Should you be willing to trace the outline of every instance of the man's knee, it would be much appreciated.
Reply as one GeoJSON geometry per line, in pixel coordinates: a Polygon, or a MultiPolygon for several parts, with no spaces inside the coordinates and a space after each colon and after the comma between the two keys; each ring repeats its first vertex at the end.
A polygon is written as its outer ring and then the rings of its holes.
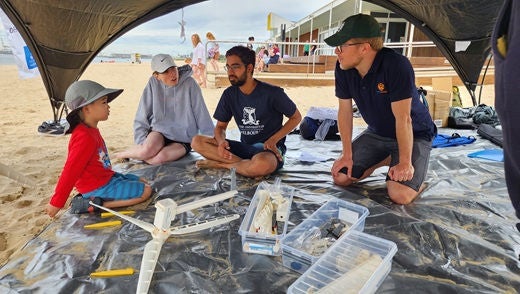
{"type": "Polygon", "coordinates": [[[192,138],[191,145],[192,149],[198,152],[198,151],[202,149],[205,144],[206,144],[209,137],[202,135],[197,135],[192,138]]]}
{"type": "Polygon", "coordinates": [[[416,199],[419,193],[413,189],[400,183],[388,181],[387,184],[387,188],[388,194],[390,198],[394,203],[404,205],[410,204],[412,202],[416,199]]]}
{"type": "Polygon", "coordinates": [[[251,160],[250,170],[252,174],[255,174],[255,176],[264,176],[270,174],[276,170],[278,163],[276,156],[272,153],[266,152],[261,152],[254,156],[251,160]]]}
{"type": "Polygon", "coordinates": [[[347,186],[351,185],[354,181],[352,179],[348,178],[346,174],[342,173],[338,173],[338,175],[336,176],[332,176],[334,184],[342,186],[347,186]]]}

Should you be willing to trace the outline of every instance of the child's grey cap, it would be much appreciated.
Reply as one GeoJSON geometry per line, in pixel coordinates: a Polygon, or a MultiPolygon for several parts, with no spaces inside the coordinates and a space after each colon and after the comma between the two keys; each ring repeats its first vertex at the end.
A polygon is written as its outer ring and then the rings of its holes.
{"type": "Polygon", "coordinates": [[[124,89],[116,89],[106,88],[99,84],[95,82],[88,80],[80,80],[82,81],[77,81],[71,84],[68,88],[65,95],[65,103],[70,112],[67,116],[67,120],[70,122],[72,118],[76,115],[78,110],[83,107],[105,96],[108,96],[108,102],[110,102],[122,93],[124,89]]]}

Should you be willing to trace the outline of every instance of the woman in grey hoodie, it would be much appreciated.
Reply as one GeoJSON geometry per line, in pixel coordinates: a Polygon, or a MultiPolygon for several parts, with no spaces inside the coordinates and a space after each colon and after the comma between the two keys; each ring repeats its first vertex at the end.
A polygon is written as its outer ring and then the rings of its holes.
{"type": "Polygon", "coordinates": [[[153,57],[151,64],[153,72],[143,92],[134,121],[134,139],[135,145],[124,151],[115,154],[115,158],[122,159],[130,158],[144,161],[149,164],[156,165],[179,159],[191,151],[191,139],[198,134],[213,135],[214,125],[204,101],[200,87],[192,77],[192,68],[188,65],[177,67],[172,57],[166,54],[158,54],[153,57]]]}

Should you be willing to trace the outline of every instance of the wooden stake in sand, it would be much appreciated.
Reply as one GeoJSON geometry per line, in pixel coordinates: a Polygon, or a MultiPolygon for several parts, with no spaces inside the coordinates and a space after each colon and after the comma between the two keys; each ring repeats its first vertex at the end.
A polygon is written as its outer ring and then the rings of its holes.
{"type": "Polygon", "coordinates": [[[25,186],[33,187],[36,186],[35,182],[12,168],[1,163],[0,164],[0,175],[2,175],[18,182],[25,186]]]}

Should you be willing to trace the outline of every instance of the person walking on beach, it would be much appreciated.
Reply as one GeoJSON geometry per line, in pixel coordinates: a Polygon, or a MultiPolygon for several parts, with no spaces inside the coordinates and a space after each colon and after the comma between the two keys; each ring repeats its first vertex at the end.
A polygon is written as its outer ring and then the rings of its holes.
{"type": "Polygon", "coordinates": [[[211,32],[207,32],[206,37],[208,41],[208,45],[210,46],[208,50],[208,58],[213,70],[217,72],[219,71],[219,67],[218,63],[219,57],[220,59],[219,45],[216,41],[215,43],[216,38],[215,37],[211,32]]]}
{"type": "Polygon", "coordinates": [[[149,164],[156,165],[180,159],[191,151],[190,143],[194,135],[201,133],[209,135],[213,133],[214,125],[203,98],[201,90],[197,83],[192,77],[192,68],[188,65],[178,67],[171,56],[166,54],[159,54],[152,57],[151,66],[153,73],[149,79],[141,97],[134,121],[134,139],[135,145],[124,151],[114,154],[117,159],[131,158],[144,161],[149,164]]]}
{"type": "Polygon", "coordinates": [[[192,44],[194,49],[192,56],[192,61],[191,65],[193,69],[195,79],[201,87],[206,88],[206,60],[205,49],[198,34],[193,34],[191,37],[192,44]]]}
{"type": "Polygon", "coordinates": [[[336,47],[334,52],[338,57],[335,72],[335,93],[339,100],[338,123],[342,144],[342,153],[334,163],[331,170],[334,183],[344,187],[370,176],[377,167],[390,166],[386,180],[389,197],[394,203],[407,204],[413,201],[424,188],[423,183],[427,172],[432,141],[436,133],[436,128],[426,107],[419,99],[413,68],[407,58],[388,48],[384,48],[379,24],[371,15],[357,14],[344,20],[343,25],[339,31],[324,40],[328,45],[336,47]],[[352,141],[353,123],[352,100],[354,100],[363,118],[368,125],[367,129],[352,141]]]}
{"type": "Polygon", "coordinates": [[[213,137],[199,135],[194,137],[192,141],[192,148],[207,159],[196,162],[198,168],[236,168],[237,173],[250,178],[255,178],[268,175],[283,167],[286,149],[285,142],[286,135],[296,127],[301,120],[301,115],[295,104],[285,93],[282,88],[259,81],[253,78],[253,74],[255,67],[255,52],[244,46],[234,46],[226,52],[226,69],[231,86],[224,91],[215,110],[214,117],[217,121],[213,137]],[[226,132],[229,121],[234,118],[241,134],[240,141],[226,139],[226,132]],[[284,115],[288,120],[283,124],[284,115]]]}
{"type": "Polygon", "coordinates": [[[107,120],[109,115],[109,103],[122,93],[123,89],[110,89],[90,80],[81,80],[70,85],[65,94],[65,102],[70,112],[67,117],[72,133],[68,147],[68,156],[53,194],[46,208],[46,213],[53,218],[64,206],[74,186],[81,194],[74,197],[71,203],[72,213],[81,213],[97,211],[88,201],[111,208],[135,205],[149,199],[152,193],[152,189],[145,180],[132,174],[121,174],[113,171],[107,148],[97,126],[99,122],[107,120]]]}

